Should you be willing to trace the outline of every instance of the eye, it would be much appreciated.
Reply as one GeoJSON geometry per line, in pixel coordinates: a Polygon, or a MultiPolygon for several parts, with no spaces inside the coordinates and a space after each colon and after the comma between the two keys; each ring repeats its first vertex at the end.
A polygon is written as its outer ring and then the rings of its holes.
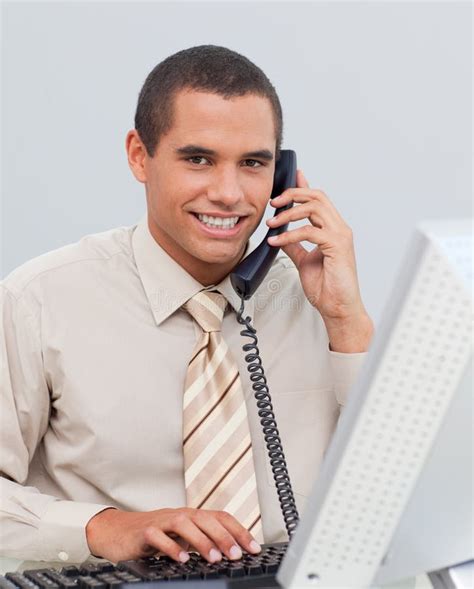
{"type": "Polygon", "coordinates": [[[262,162],[260,162],[256,160],[250,159],[248,159],[244,161],[248,164],[247,167],[250,167],[255,168],[260,167],[263,165],[262,162]]]}
{"type": "Polygon", "coordinates": [[[201,165],[199,161],[200,160],[204,160],[204,161],[208,162],[207,158],[206,158],[203,156],[194,156],[186,159],[189,161],[189,162],[197,165],[201,165]],[[196,161],[197,159],[198,161],[196,161]]]}

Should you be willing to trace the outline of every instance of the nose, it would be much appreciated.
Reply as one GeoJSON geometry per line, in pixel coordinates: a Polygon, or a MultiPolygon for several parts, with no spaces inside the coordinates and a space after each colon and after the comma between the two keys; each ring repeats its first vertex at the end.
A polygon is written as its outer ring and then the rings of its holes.
{"type": "Polygon", "coordinates": [[[244,193],[239,176],[239,170],[236,170],[234,166],[229,166],[216,170],[208,187],[207,195],[210,202],[220,204],[224,207],[232,208],[244,198],[244,193]]]}

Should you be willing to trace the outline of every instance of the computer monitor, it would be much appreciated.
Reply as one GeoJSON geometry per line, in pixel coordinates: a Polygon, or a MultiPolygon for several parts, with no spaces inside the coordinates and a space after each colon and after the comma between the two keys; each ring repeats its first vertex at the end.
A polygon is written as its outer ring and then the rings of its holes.
{"type": "Polygon", "coordinates": [[[472,220],[423,222],[417,229],[357,382],[353,386],[297,529],[278,573],[277,579],[284,588],[325,587],[367,587],[391,582],[474,558],[472,513],[472,220]]]}

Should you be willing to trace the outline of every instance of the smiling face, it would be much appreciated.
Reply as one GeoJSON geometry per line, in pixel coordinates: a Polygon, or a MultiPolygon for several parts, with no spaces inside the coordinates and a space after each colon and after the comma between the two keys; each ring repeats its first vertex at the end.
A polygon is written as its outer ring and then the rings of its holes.
{"type": "Polygon", "coordinates": [[[178,92],[174,102],[172,129],[160,138],[153,158],[148,155],[136,131],[130,131],[127,137],[127,147],[130,165],[137,179],[145,184],[147,201],[149,229],[155,240],[169,255],[202,284],[215,284],[228,274],[241,258],[249,237],[259,224],[271,193],[274,175],[276,139],[272,108],[269,99],[251,94],[225,99],[219,95],[191,90],[178,92]]]}

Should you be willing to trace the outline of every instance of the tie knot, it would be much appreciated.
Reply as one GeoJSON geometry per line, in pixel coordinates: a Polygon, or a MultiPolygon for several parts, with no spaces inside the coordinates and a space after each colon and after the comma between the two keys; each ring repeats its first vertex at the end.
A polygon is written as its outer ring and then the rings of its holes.
{"type": "Polygon", "coordinates": [[[185,303],[183,307],[196,321],[205,332],[212,332],[221,331],[221,327],[224,313],[227,303],[226,298],[218,292],[212,291],[200,291],[185,303]]]}

